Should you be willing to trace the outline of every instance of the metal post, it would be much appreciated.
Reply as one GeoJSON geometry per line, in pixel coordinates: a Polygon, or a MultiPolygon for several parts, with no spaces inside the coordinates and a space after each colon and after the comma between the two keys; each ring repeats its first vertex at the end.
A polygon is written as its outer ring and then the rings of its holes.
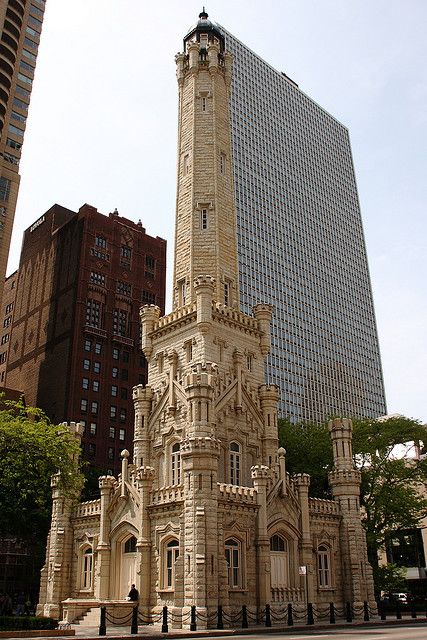
{"type": "Polygon", "coordinates": [[[191,607],[191,614],[190,629],[191,631],[195,631],[197,630],[196,617],[196,607],[197,606],[193,605],[191,607]]]}
{"type": "Polygon", "coordinates": [[[314,624],[313,605],[312,603],[308,603],[307,606],[307,625],[312,625],[314,624]]]}
{"type": "Polygon", "coordinates": [[[416,609],[415,602],[412,601],[411,606],[411,618],[416,619],[417,617],[417,613],[416,609]]]}
{"type": "Polygon", "coordinates": [[[222,629],[224,628],[223,623],[223,614],[222,605],[218,605],[217,620],[217,629],[223,630],[222,629]]]}
{"type": "Polygon", "coordinates": [[[351,623],[353,619],[352,612],[351,604],[348,601],[346,604],[346,621],[349,623],[351,623]]]}
{"type": "Polygon", "coordinates": [[[265,622],[265,626],[267,627],[271,627],[272,625],[271,620],[271,616],[270,605],[268,604],[266,604],[266,608],[265,615],[266,615],[265,622]]]}
{"type": "Polygon", "coordinates": [[[380,619],[382,620],[386,620],[386,607],[384,602],[382,601],[381,600],[379,604],[380,614],[380,619]]]}
{"type": "Polygon", "coordinates": [[[99,632],[99,636],[105,636],[106,634],[106,607],[104,606],[100,608],[100,619],[99,632]]]}
{"type": "Polygon", "coordinates": [[[293,626],[294,622],[293,621],[293,612],[292,603],[288,603],[287,610],[287,625],[289,626],[293,626]]]}
{"type": "Polygon", "coordinates": [[[247,609],[246,605],[242,605],[242,629],[246,629],[248,628],[247,609]]]}
{"type": "Polygon", "coordinates": [[[401,609],[399,601],[397,599],[396,604],[396,619],[400,620],[402,617],[401,609]]]}
{"type": "Polygon", "coordinates": [[[162,615],[162,625],[161,629],[162,633],[168,633],[168,608],[167,606],[163,606],[162,615]]]}
{"type": "Polygon", "coordinates": [[[363,604],[364,616],[364,621],[368,621],[370,620],[369,613],[369,608],[367,600],[366,602],[365,600],[363,604]]]}
{"type": "Polygon", "coordinates": [[[137,634],[138,632],[138,606],[134,606],[132,609],[131,631],[131,634],[137,634]]]}
{"type": "Polygon", "coordinates": [[[335,609],[334,604],[332,601],[329,605],[329,614],[330,612],[329,618],[330,624],[335,624],[336,620],[335,615],[335,609]]]}

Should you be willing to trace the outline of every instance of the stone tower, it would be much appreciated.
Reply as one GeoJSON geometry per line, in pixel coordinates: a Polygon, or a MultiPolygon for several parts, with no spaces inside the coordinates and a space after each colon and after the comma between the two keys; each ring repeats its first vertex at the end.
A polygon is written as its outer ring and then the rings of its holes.
{"type": "Polygon", "coordinates": [[[229,101],[232,67],[232,56],[224,50],[224,37],[214,23],[209,21],[207,14],[203,11],[195,28],[190,31],[184,40],[184,52],[176,56],[179,98],[178,155],[177,207],[174,274],[174,308],[195,301],[194,279],[202,273],[207,273],[214,278],[214,300],[239,309],[235,213],[230,130],[229,101]]]}

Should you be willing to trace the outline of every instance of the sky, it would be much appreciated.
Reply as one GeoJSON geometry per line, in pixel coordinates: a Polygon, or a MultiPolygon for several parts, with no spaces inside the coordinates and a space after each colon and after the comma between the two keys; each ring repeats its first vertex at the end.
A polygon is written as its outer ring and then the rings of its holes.
{"type": "MultiPolygon", "coordinates": [[[[427,72],[427,0],[213,0],[205,5],[211,19],[219,22],[266,61],[295,80],[302,90],[349,128],[367,246],[389,413],[399,413],[427,422],[427,270],[425,266],[427,255],[427,72]]],[[[174,55],[182,49],[182,39],[203,7],[194,1],[163,0],[155,3],[144,0],[46,0],[46,11],[21,165],[21,184],[10,255],[8,274],[17,268],[23,231],[56,202],[74,210],[88,202],[106,215],[116,207],[121,215],[135,221],[141,219],[148,234],[168,239],[168,282],[171,278],[176,185],[177,95],[174,55]]]]}

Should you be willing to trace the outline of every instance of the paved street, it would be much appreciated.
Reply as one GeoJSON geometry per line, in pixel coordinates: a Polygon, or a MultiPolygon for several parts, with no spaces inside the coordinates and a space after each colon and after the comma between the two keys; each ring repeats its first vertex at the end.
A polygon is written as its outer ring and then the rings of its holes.
{"type": "MultiPolygon", "coordinates": [[[[356,628],[340,629],[320,631],[315,629],[311,632],[288,633],[268,634],[273,639],[283,638],[285,640],[304,640],[325,639],[330,638],[334,640],[426,640],[427,636],[427,624],[418,624],[411,626],[407,626],[372,628],[356,628]]],[[[252,635],[245,636],[239,636],[239,638],[246,638],[249,640],[266,640],[266,634],[252,635]]],[[[225,640],[228,636],[220,636],[225,640]]]]}

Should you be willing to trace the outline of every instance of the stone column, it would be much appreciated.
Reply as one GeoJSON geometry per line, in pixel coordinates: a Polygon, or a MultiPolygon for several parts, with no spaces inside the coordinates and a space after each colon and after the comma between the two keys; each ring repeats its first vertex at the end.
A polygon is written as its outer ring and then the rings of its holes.
{"type": "Polygon", "coordinates": [[[262,385],[259,389],[259,396],[264,419],[263,450],[263,462],[276,473],[277,462],[278,436],[277,418],[278,389],[275,385],[262,385]]]}
{"type": "Polygon", "coordinates": [[[150,462],[149,458],[150,452],[150,442],[147,433],[147,427],[148,421],[151,411],[153,396],[153,392],[150,386],[143,387],[141,384],[133,388],[133,397],[135,412],[134,443],[133,463],[136,467],[145,466],[150,462]]]}
{"type": "Polygon", "coordinates": [[[145,305],[140,308],[140,314],[142,333],[141,348],[148,362],[150,360],[153,348],[151,334],[155,327],[155,326],[159,319],[160,315],[160,308],[155,305],[145,305]]]}
{"type": "Polygon", "coordinates": [[[111,557],[110,534],[110,519],[108,514],[108,510],[113,489],[116,481],[114,477],[110,476],[103,476],[99,478],[99,484],[101,497],[100,516],[100,526],[99,539],[97,547],[97,557],[96,578],[94,586],[94,597],[101,600],[109,598],[110,588],[110,561],[111,557]]]}
{"type": "Polygon", "coordinates": [[[309,602],[314,603],[314,573],[316,568],[313,562],[313,547],[311,537],[309,514],[309,509],[308,494],[310,482],[310,476],[307,474],[298,474],[295,479],[295,483],[297,488],[301,512],[301,529],[302,537],[301,548],[300,565],[306,566],[307,575],[301,578],[301,586],[306,592],[306,596],[309,602]]]}
{"type": "Polygon", "coordinates": [[[361,474],[354,466],[352,456],[352,423],[350,419],[337,419],[329,421],[328,426],[333,446],[334,462],[334,469],[329,474],[329,480],[334,498],[338,503],[342,519],[340,529],[341,566],[343,593],[343,601],[352,603],[355,607],[360,608],[365,600],[375,606],[372,571],[367,557],[366,536],[361,523],[360,502],[360,494],[361,474]]]}
{"type": "Polygon", "coordinates": [[[257,493],[257,502],[259,506],[256,525],[257,572],[257,606],[261,608],[270,603],[271,593],[271,582],[270,573],[271,569],[270,562],[270,544],[268,532],[267,503],[267,485],[270,473],[268,467],[263,465],[256,465],[251,468],[251,474],[254,487],[257,493]]]}
{"type": "Polygon", "coordinates": [[[196,295],[197,317],[197,325],[202,334],[206,334],[210,329],[212,322],[212,303],[215,286],[215,279],[208,275],[199,275],[194,281],[194,290],[196,295]]]}
{"type": "Polygon", "coordinates": [[[146,613],[149,611],[151,596],[151,550],[152,546],[151,539],[151,529],[149,512],[150,494],[155,476],[155,472],[153,468],[148,466],[138,469],[137,476],[137,484],[141,501],[141,512],[140,535],[137,541],[137,549],[140,553],[139,582],[137,586],[140,596],[139,602],[141,607],[143,607],[146,613]]]}
{"type": "Polygon", "coordinates": [[[261,352],[265,358],[271,350],[271,323],[273,308],[271,305],[265,304],[259,304],[254,307],[254,314],[258,322],[258,327],[261,334],[260,341],[261,352]]]}

